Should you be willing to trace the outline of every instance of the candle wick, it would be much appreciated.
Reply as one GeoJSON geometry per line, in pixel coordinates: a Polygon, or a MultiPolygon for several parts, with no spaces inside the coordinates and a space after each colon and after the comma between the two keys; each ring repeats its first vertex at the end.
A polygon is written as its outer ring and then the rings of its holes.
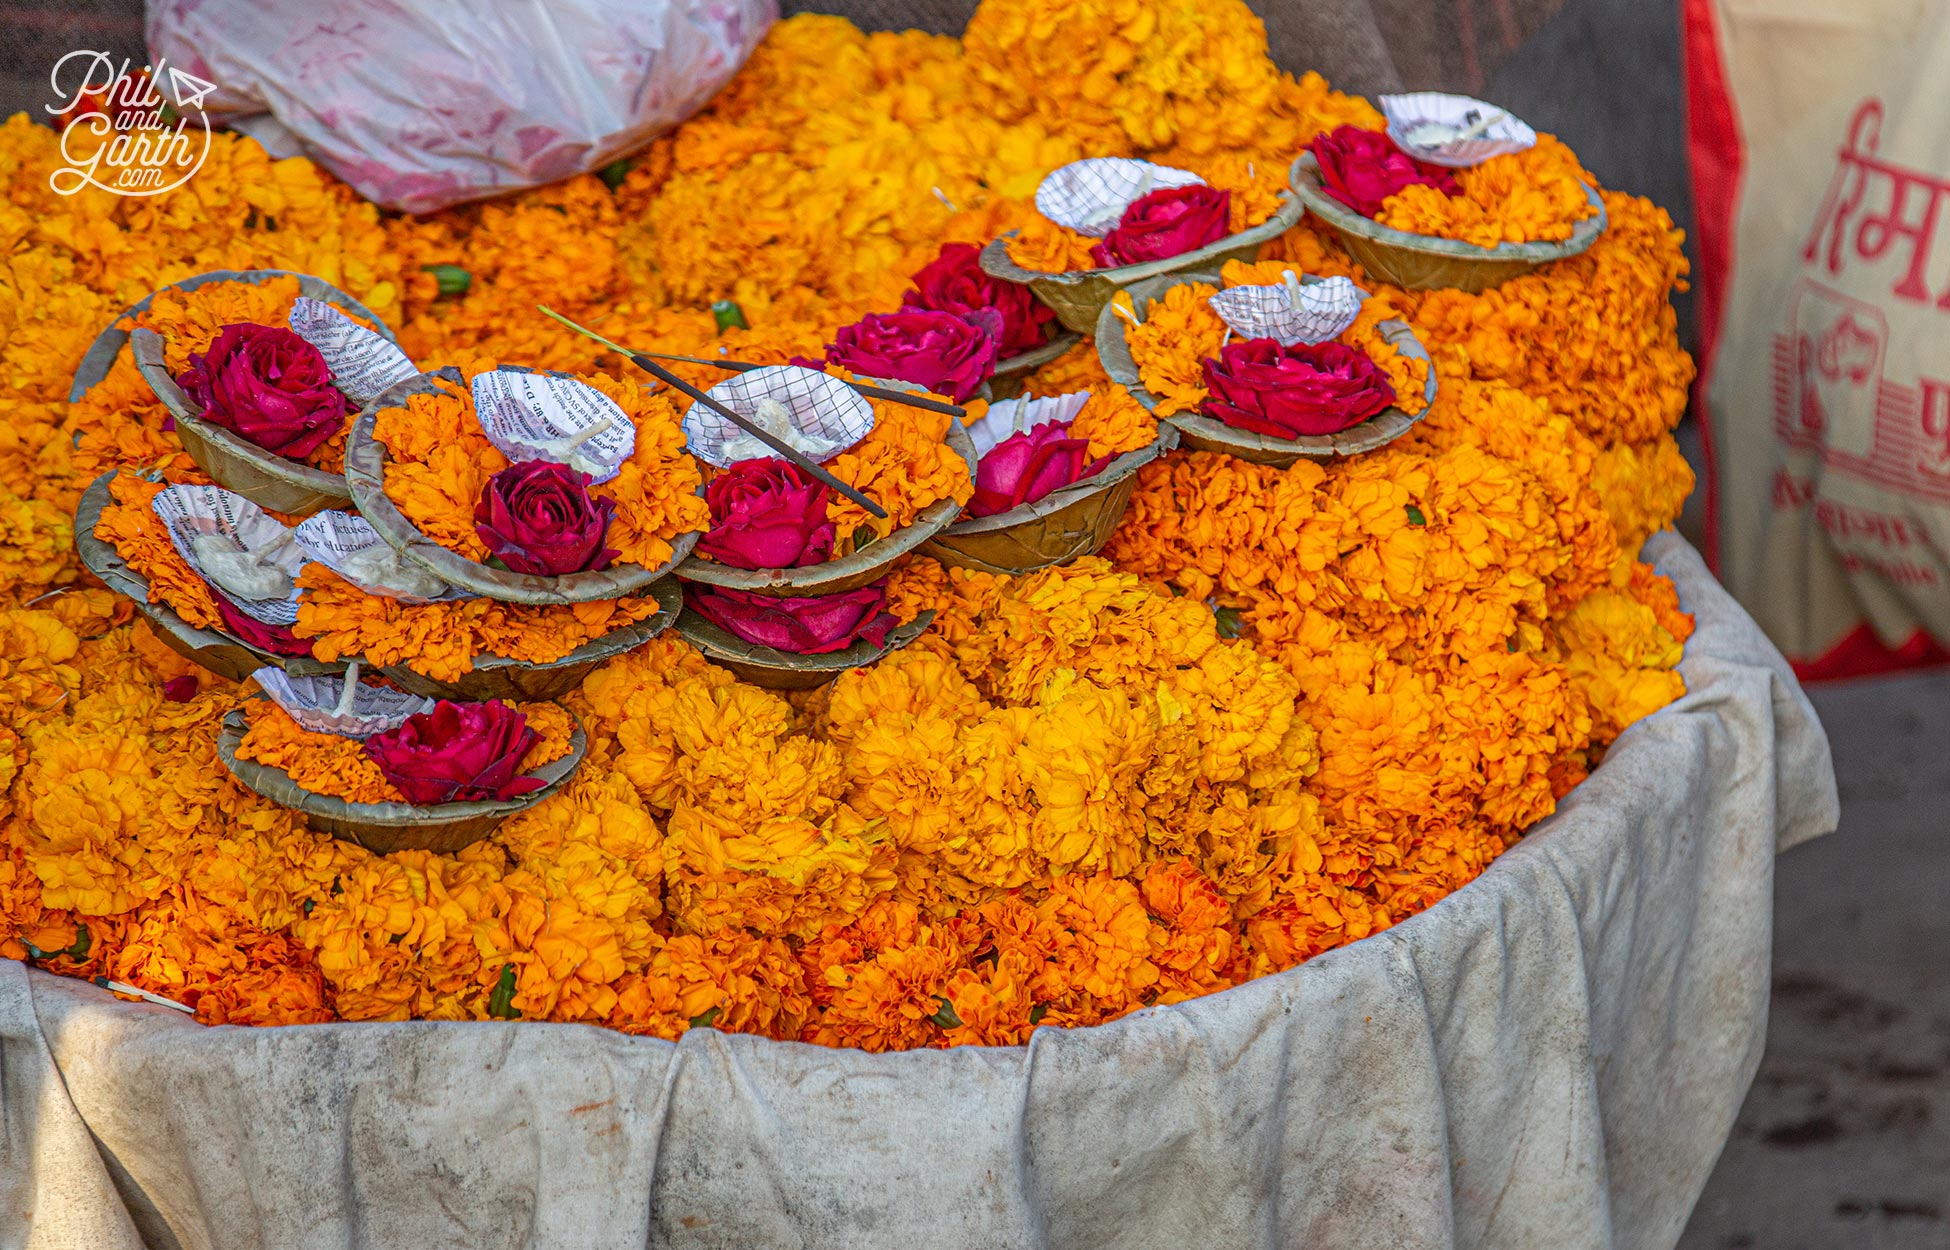
{"type": "Polygon", "coordinates": [[[566,450],[573,451],[592,439],[606,432],[614,426],[613,418],[605,417],[596,423],[591,425],[569,438],[564,445],[566,450]]]}
{"type": "Polygon", "coordinates": [[[335,714],[341,717],[350,715],[354,709],[355,698],[359,685],[359,660],[353,660],[348,665],[339,703],[335,714]]]}

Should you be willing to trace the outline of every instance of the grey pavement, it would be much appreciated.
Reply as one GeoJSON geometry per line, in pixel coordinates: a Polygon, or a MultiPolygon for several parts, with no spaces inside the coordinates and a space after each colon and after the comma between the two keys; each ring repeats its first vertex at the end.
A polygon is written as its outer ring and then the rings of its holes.
{"type": "Polygon", "coordinates": [[[1950,916],[1950,752],[1950,672],[1828,683],[1809,690],[1833,744],[1842,801],[1841,831],[1784,855],[1777,865],[1774,990],[1766,1055],[1730,1141],[1680,1244],[1682,1250],[1943,1250],[1950,1247],[1950,916]]]}

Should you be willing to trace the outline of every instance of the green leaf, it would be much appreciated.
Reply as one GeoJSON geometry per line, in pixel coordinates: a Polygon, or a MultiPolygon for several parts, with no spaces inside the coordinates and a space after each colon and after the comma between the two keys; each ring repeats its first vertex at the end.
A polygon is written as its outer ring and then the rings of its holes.
{"type": "Polygon", "coordinates": [[[1424,526],[1428,523],[1425,514],[1414,504],[1405,505],[1408,522],[1411,526],[1424,526]]]}
{"type": "Polygon", "coordinates": [[[851,540],[853,552],[858,552],[863,550],[879,539],[877,534],[869,528],[862,526],[854,531],[851,540]]]}
{"type": "Polygon", "coordinates": [[[691,1028],[706,1028],[713,1027],[717,1018],[719,1018],[721,1010],[719,1006],[713,1006],[703,1013],[690,1019],[689,1024],[691,1028]]]}
{"type": "Polygon", "coordinates": [[[311,915],[315,907],[315,901],[307,897],[303,904],[303,915],[307,917],[311,915]]]}
{"type": "Polygon", "coordinates": [[[1220,606],[1213,608],[1218,632],[1223,639],[1237,639],[1246,633],[1247,626],[1240,612],[1235,608],[1220,606]]]}
{"type": "Polygon", "coordinates": [[[742,309],[738,303],[729,299],[722,299],[713,302],[711,306],[720,334],[734,326],[741,329],[750,328],[742,309]]]}
{"type": "Polygon", "coordinates": [[[465,295],[471,287],[472,278],[470,272],[458,265],[444,264],[421,265],[422,270],[434,274],[438,283],[439,294],[441,298],[457,297],[465,295]]]}
{"type": "Polygon", "coordinates": [[[629,173],[634,167],[634,160],[624,157],[615,161],[599,170],[597,175],[610,190],[614,191],[623,183],[629,173]]]}
{"type": "Polygon", "coordinates": [[[1029,1023],[1033,1026],[1040,1024],[1048,1009],[1046,1004],[1037,1004],[1032,1007],[1028,1017],[1029,1023]]]}
{"type": "Polygon", "coordinates": [[[45,951],[22,938],[22,942],[31,960],[47,960],[66,956],[78,962],[85,960],[91,944],[91,938],[86,924],[78,925],[77,938],[71,947],[45,951]]]}
{"type": "Polygon", "coordinates": [[[516,967],[512,964],[506,964],[502,969],[498,979],[489,996],[488,1013],[493,1018],[511,1020],[520,1018],[521,1012],[514,1007],[512,1002],[517,986],[516,967]]]}
{"type": "Polygon", "coordinates": [[[951,1029],[961,1027],[963,1023],[950,1000],[945,997],[937,997],[938,1010],[931,1018],[937,1025],[944,1029],[951,1029]]]}
{"type": "Polygon", "coordinates": [[[1507,650],[1511,653],[1516,653],[1519,649],[1519,643],[1517,637],[1513,635],[1507,641],[1507,650]]]}

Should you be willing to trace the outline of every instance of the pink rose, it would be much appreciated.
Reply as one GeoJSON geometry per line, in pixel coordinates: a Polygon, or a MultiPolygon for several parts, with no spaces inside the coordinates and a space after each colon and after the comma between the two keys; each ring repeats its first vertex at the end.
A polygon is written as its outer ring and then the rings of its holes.
{"type": "Polygon", "coordinates": [[[1115,267],[1169,258],[1191,252],[1228,236],[1230,192],[1203,185],[1155,189],[1127,206],[1118,224],[1092,250],[1092,258],[1099,267],[1115,267]]]}
{"type": "Polygon", "coordinates": [[[1320,168],[1324,193],[1366,218],[1376,218],[1385,200],[1411,184],[1431,185],[1449,197],[1461,193],[1450,170],[1415,160],[1400,149],[1386,133],[1346,124],[1315,138],[1310,146],[1320,168]]]}
{"type": "Polygon", "coordinates": [[[491,553],[513,572],[549,576],[604,569],[618,553],[603,546],[615,505],[613,499],[592,499],[587,490],[589,476],[567,466],[549,461],[529,461],[511,465],[492,476],[475,508],[476,532],[491,553]]]}
{"type": "Polygon", "coordinates": [[[827,351],[827,361],[864,376],[905,380],[960,403],[975,394],[992,375],[1003,330],[1003,315],[990,308],[959,315],[932,310],[906,309],[895,313],[871,314],[839,330],[827,351]]]}
{"type": "Polygon", "coordinates": [[[686,605],[710,621],[748,643],[798,654],[822,654],[843,650],[862,638],[879,647],[900,623],[886,608],[886,583],[884,579],[863,588],[824,596],[783,598],[733,590],[686,586],[686,605]]]}
{"type": "Polygon", "coordinates": [[[772,457],[736,462],[712,479],[705,490],[712,517],[712,527],[700,542],[696,550],[724,564],[743,569],[788,568],[823,562],[831,556],[836,530],[827,517],[830,489],[793,463],[772,457]]]}
{"type": "Polygon", "coordinates": [[[1284,439],[1337,432],[1368,419],[1395,401],[1393,385],[1365,353],[1340,343],[1305,344],[1283,347],[1273,339],[1257,339],[1226,344],[1217,360],[1207,358],[1202,365],[1209,394],[1202,407],[1203,413],[1230,426],[1284,439]]]}
{"type": "Polygon", "coordinates": [[[410,716],[399,728],[366,738],[363,750],[409,802],[421,805],[507,800],[541,788],[546,784],[541,778],[518,775],[519,764],[538,737],[526,724],[526,715],[498,701],[462,704],[440,699],[431,711],[410,716]]]}
{"type": "Polygon", "coordinates": [[[998,354],[1005,358],[1031,351],[1045,344],[1052,335],[1056,312],[1036,298],[1027,286],[997,279],[982,270],[978,262],[980,249],[969,243],[945,243],[936,259],[913,275],[914,287],[903,296],[903,307],[965,315],[991,309],[1002,317],[998,354]]]}
{"type": "Polygon", "coordinates": [[[1071,436],[1070,422],[1046,422],[1001,441],[979,460],[974,496],[967,510],[971,517],[990,516],[1043,498],[1053,491],[1101,471],[1111,457],[1089,458],[1087,440],[1071,436]]]}
{"type": "Polygon", "coordinates": [[[166,700],[176,703],[186,703],[195,698],[198,692],[198,681],[194,675],[182,675],[165,682],[162,687],[163,694],[166,700]]]}
{"type": "Polygon", "coordinates": [[[249,324],[224,325],[204,353],[191,353],[189,368],[176,379],[188,397],[203,408],[202,418],[274,454],[299,460],[339,433],[353,405],[333,386],[330,372],[320,351],[287,328],[249,324]]]}
{"type": "Polygon", "coordinates": [[[221,593],[212,588],[211,593],[223,623],[224,632],[263,652],[286,657],[307,657],[311,655],[310,641],[297,638],[290,628],[260,621],[239,609],[221,593]]]}

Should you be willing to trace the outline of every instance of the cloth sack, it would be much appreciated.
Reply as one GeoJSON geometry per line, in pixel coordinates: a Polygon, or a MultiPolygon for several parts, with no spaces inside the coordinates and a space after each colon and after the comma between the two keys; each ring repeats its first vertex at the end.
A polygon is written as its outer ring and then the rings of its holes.
{"type": "Polygon", "coordinates": [[[1950,250],[1935,252],[1936,235],[1950,222],[1950,132],[1942,124],[1942,84],[1950,73],[1950,4],[1940,0],[1686,0],[1689,107],[1702,262],[1703,395],[1710,417],[1709,543],[1726,584],[1788,655],[1821,676],[1942,654],[1932,642],[1950,642],[1950,250]]]}

